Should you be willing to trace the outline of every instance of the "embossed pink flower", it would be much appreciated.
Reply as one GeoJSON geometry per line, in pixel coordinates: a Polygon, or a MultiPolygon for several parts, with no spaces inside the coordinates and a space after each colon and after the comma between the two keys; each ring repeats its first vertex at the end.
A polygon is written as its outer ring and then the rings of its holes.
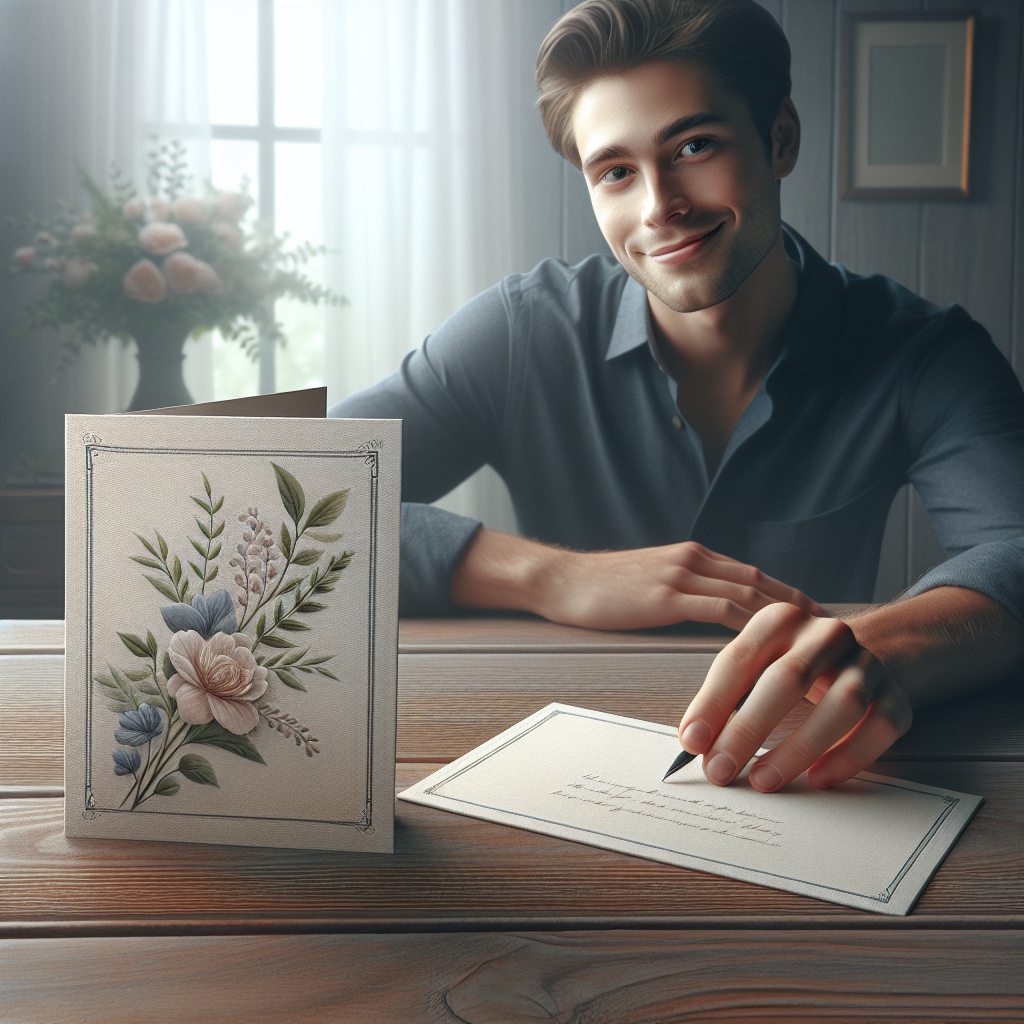
{"type": "Polygon", "coordinates": [[[140,301],[152,303],[160,302],[165,296],[166,292],[165,281],[158,267],[151,260],[143,259],[133,265],[126,275],[123,281],[123,288],[128,297],[140,301]]]}
{"type": "Polygon", "coordinates": [[[138,234],[138,240],[143,249],[154,255],[162,256],[186,247],[188,242],[181,228],[176,224],[155,221],[143,227],[138,234]]]}
{"type": "Polygon", "coordinates": [[[178,712],[183,721],[195,725],[205,724],[214,719],[233,734],[244,735],[258,726],[259,716],[252,703],[267,690],[267,668],[258,665],[250,649],[253,639],[241,633],[216,633],[208,642],[195,630],[174,633],[169,644],[169,657],[176,671],[168,681],[168,692],[178,701],[178,712]]]}
{"type": "Polygon", "coordinates": [[[189,295],[197,291],[212,292],[219,290],[221,282],[214,268],[204,261],[199,260],[184,252],[175,252],[164,261],[163,271],[171,290],[180,295],[189,295]]]}

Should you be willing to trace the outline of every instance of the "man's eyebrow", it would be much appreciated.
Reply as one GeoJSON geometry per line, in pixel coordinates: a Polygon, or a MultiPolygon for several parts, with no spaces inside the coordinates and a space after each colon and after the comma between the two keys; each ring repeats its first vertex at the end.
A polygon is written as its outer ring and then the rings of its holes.
{"type": "MultiPolygon", "coordinates": [[[[728,119],[725,115],[709,111],[690,115],[673,122],[658,133],[656,139],[657,144],[661,145],[678,135],[701,125],[726,123],[728,119]]],[[[585,174],[594,166],[610,159],[630,157],[631,151],[626,147],[616,143],[602,148],[591,155],[581,168],[585,174]]]]}

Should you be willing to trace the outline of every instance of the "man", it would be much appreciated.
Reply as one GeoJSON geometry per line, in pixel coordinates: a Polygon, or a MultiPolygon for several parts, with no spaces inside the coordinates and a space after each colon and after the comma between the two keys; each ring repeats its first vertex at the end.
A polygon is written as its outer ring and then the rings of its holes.
{"type": "Polygon", "coordinates": [[[588,0],[562,18],[543,43],[538,61],[538,100],[549,139],[586,177],[597,219],[618,263],[595,256],[572,268],[553,260],[508,279],[459,310],[392,378],[332,409],[337,416],[401,416],[405,421],[404,496],[415,502],[434,500],[486,461],[507,481],[527,541],[422,505],[404,507],[402,598],[405,613],[456,607],[528,610],[560,622],[599,628],[642,628],[690,619],[738,628],[682,719],[679,738],[716,784],[730,783],[801,696],[817,704],[798,729],[753,765],[749,781],[759,791],[777,791],[807,769],[814,785],[832,786],[868,766],[910,726],[913,708],[1004,678],[1024,657],[1024,395],[984,331],[956,306],[940,311],[883,278],[860,278],[827,264],[780,221],[779,183],[797,162],[801,128],[789,94],[789,49],[778,25],[752,0],[588,0]],[[895,603],[843,622],[825,617],[815,601],[870,601],[885,518],[896,490],[909,479],[920,491],[951,557],[895,603]]]}

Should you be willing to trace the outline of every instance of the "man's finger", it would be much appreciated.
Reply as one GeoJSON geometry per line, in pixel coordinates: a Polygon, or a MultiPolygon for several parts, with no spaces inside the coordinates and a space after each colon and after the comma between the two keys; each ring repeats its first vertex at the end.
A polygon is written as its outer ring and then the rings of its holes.
{"type": "Polygon", "coordinates": [[[874,763],[911,725],[913,716],[910,702],[902,691],[893,684],[871,705],[870,709],[853,731],[827,752],[808,771],[809,780],[816,788],[828,788],[847,780],[874,763]]]}

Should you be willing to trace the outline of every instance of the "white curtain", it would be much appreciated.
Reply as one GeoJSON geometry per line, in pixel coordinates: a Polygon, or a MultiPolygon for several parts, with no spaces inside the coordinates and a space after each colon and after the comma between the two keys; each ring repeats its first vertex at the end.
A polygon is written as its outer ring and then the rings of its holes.
{"type": "MultiPolygon", "coordinates": [[[[323,133],[325,234],[330,284],[349,299],[349,305],[328,311],[326,373],[331,401],[366,387],[395,369],[401,358],[465,301],[511,272],[527,270],[543,257],[561,253],[560,162],[546,142],[534,104],[533,72],[538,44],[562,11],[557,0],[331,0],[324,6],[325,100],[323,133]]],[[[508,496],[495,473],[487,468],[441,503],[500,529],[515,529],[508,496]]]]}
{"type": "MultiPolygon", "coordinates": [[[[0,203],[4,216],[30,211],[42,218],[52,214],[60,200],[85,210],[89,202],[78,184],[76,165],[104,186],[114,164],[143,190],[145,159],[152,135],[187,138],[197,184],[209,175],[209,131],[206,104],[205,14],[203,0],[5,0],[0,7],[0,127],[4,140],[5,185],[0,203]]],[[[123,410],[132,396],[137,372],[134,358],[117,343],[85,351],[68,373],[56,374],[56,343],[41,351],[42,337],[19,335],[23,306],[36,295],[40,282],[25,277],[6,284],[0,324],[7,383],[3,428],[8,447],[33,457],[58,456],[63,449],[63,412],[68,411],[110,412],[123,410]]],[[[194,396],[200,401],[212,393],[209,342],[191,344],[185,373],[194,396]]],[[[23,242],[8,228],[2,233],[8,249],[23,242]]]]}

